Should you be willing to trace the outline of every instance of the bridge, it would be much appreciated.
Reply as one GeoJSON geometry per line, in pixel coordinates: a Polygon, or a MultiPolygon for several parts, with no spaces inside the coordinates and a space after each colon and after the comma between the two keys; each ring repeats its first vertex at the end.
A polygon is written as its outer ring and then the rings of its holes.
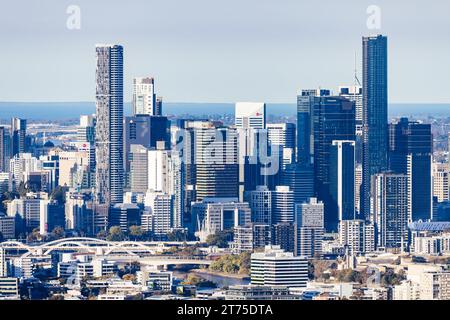
{"type": "Polygon", "coordinates": [[[187,242],[171,242],[153,241],[149,242],[127,241],[121,241],[117,242],[85,237],[70,237],[56,240],[40,244],[27,244],[17,241],[7,241],[0,243],[0,247],[8,251],[24,252],[21,257],[48,255],[54,251],[63,252],[75,252],[92,254],[104,256],[114,255],[139,257],[141,256],[158,254],[173,246],[178,246],[191,245],[199,243],[195,241],[187,242]]]}
{"type": "Polygon", "coordinates": [[[166,267],[169,265],[204,265],[209,266],[213,261],[205,259],[204,257],[194,256],[182,256],[160,255],[155,256],[151,256],[139,259],[140,265],[162,266],[166,267]]]}

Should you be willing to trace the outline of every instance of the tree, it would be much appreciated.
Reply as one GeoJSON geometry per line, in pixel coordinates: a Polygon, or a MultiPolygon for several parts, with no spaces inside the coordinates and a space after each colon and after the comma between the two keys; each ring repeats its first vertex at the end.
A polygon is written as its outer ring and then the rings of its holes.
{"type": "Polygon", "coordinates": [[[128,274],[123,275],[122,279],[126,281],[132,281],[132,282],[136,281],[136,276],[132,274],[128,273],[128,274]]]}
{"type": "Polygon", "coordinates": [[[27,241],[29,242],[42,241],[46,240],[46,237],[40,234],[39,228],[35,228],[29,235],[28,233],[27,241]]]}
{"type": "Polygon", "coordinates": [[[108,235],[108,232],[105,230],[101,230],[97,233],[96,237],[99,239],[106,239],[108,235]]]}
{"type": "Polygon", "coordinates": [[[194,285],[197,287],[204,287],[213,288],[217,286],[214,282],[210,281],[207,280],[194,274],[189,274],[186,279],[181,283],[184,285],[194,285]]]}
{"type": "Polygon", "coordinates": [[[221,256],[220,258],[215,261],[210,265],[209,269],[213,271],[228,273],[233,274],[248,274],[250,267],[250,259],[251,255],[247,252],[238,255],[234,255],[230,254],[221,256]]]}
{"type": "Polygon", "coordinates": [[[186,241],[187,239],[187,235],[185,231],[184,230],[176,229],[174,230],[168,234],[168,240],[171,241],[186,241]]]}
{"type": "Polygon", "coordinates": [[[56,200],[59,204],[64,204],[65,202],[65,196],[66,188],[62,186],[57,186],[52,192],[50,196],[51,201],[52,200],[56,200]]]}
{"type": "Polygon", "coordinates": [[[135,240],[141,239],[144,233],[141,227],[136,225],[131,225],[129,229],[129,235],[135,240]]]}
{"type": "Polygon", "coordinates": [[[233,240],[233,230],[222,230],[224,231],[219,231],[214,234],[208,235],[206,242],[208,246],[216,246],[222,248],[226,248],[228,247],[228,243],[233,240]]]}
{"type": "Polygon", "coordinates": [[[122,231],[119,226],[112,226],[109,230],[109,235],[108,233],[107,240],[110,241],[122,241],[125,239],[125,235],[122,231]]]}
{"type": "Polygon", "coordinates": [[[65,237],[65,231],[62,227],[58,226],[54,228],[51,233],[51,238],[56,240],[57,239],[61,239],[65,237]]]}

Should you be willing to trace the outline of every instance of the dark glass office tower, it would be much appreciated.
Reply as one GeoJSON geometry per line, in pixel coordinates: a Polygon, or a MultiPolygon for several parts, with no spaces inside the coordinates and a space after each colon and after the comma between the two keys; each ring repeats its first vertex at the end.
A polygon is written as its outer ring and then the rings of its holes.
{"type": "Polygon", "coordinates": [[[96,48],[97,65],[96,74],[96,119],[97,119],[95,136],[96,138],[96,200],[97,204],[103,204],[107,206],[122,202],[123,198],[123,84],[123,48],[119,45],[98,45],[96,48]]]}
{"type": "Polygon", "coordinates": [[[281,178],[281,184],[290,188],[294,193],[294,203],[299,204],[309,201],[309,198],[314,197],[314,171],[312,165],[304,165],[296,163],[287,165],[285,169],[282,171],[281,178]]]}
{"type": "Polygon", "coordinates": [[[355,103],[345,98],[337,96],[329,96],[327,97],[316,97],[312,106],[313,122],[313,146],[314,182],[317,198],[324,202],[325,212],[325,228],[329,231],[337,231],[337,222],[331,195],[330,191],[331,157],[331,149],[333,140],[346,140],[355,141],[355,103]]]}
{"type": "Polygon", "coordinates": [[[10,141],[11,141],[9,132],[4,126],[0,127],[0,172],[9,172],[9,163],[11,151],[10,141]]]}
{"type": "Polygon", "coordinates": [[[194,149],[195,153],[195,179],[196,201],[203,201],[203,199],[213,197],[238,198],[239,188],[238,143],[238,135],[236,129],[221,127],[214,127],[210,128],[202,128],[195,129],[194,137],[195,141],[194,149]]]}
{"type": "Polygon", "coordinates": [[[322,89],[308,89],[306,90],[302,90],[301,94],[297,96],[297,161],[298,163],[307,165],[312,163],[312,148],[311,144],[312,130],[312,123],[313,119],[311,111],[312,111],[311,106],[314,102],[316,97],[325,96],[330,96],[330,90],[322,89]]]}
{"type": "Polygon", "coordinates": [[[388,64],[387,53],[387,37],[380,35],[362,38],[363,56],[363,167],[361,193],[361,211],[365,218],[369,220],[370,212],[370,198],[371,176],[386,170],[388,166],[388,160],[387,156],[388,150],[388,89],[387,68],[388,64]]]}
{"type": "Polygon", "coordinates": [[[431,169],[433,142],[430,124],[424,124],[410,121],[406,118],[401,118],[399,122],[395,123],[389,125],[389,167],[392,172],[406,174],[408,175],[410,203],[410,217],[412,221],[416,221],[420,219],[425,220],[431,219],[432,211],[432,196],[431,169]]]}

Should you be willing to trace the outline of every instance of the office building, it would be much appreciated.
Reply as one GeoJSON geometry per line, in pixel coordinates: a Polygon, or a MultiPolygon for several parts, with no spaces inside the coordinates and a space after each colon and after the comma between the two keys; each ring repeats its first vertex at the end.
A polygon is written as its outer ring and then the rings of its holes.
{"type": "Polygon", "coordinates": [[[339,95],[351,101],[355,101],[355,115],[356,135],[361,137],[362,133],[363,107],[363,96],[362,87],[359,85],[354,85],[350,86],[339,86],[339,95]]]}
{"type": "Polygon", "coordinates": [[[88,195],[77,191],[72,189],[67,192],[66,191],[65,211],[65,219],[66,224],[65,226],[66,230],[72,230],[85,233],[89,235],[93,234],[93,210],[88,208],[87,202],[91,200],[88,195]]]}
{"type": "Polygon", "coordinates": [[[410,208],[409,216],[412,221],[425,220],[431,219],[432,213],[432,160],[433,138],[430,124],[423,124],[418,122],[410,121],[406,118],[402,118],[396,123],[389,124],[389,168],[392,172],[402,174],[407,174],[408,176],[410,203],[410,208]]]}
{"type": "Polygon", "coordinates": [[[404,249],[408,241],[408,196],[408,178],[406,174],[382,173],[373,176],[371,191],[372,189],[373,215],[370,220],[375,222],[377,227],[377,247],[390,248],[397,248],[404,249]]]}
{"type": "Polygon", "coordinates": [[[139,226],[141,223],[141,208],[136,204],[129,204],[121,203],[115,205],[110,209],[108,222],[109,220],[110,227],[115,226],[119,226],[122,232],[127,233],[131,226],[139,226]]]}
{"type": "Polygon", "coordinates": [[[0,172],[9,172],[9,160],[11,157],[11,140],[9,131],[4,127],[0,125],[0,172]]]}
{"type": "Polygon", "coordinates": [[[450,172],[448,163],[439,163],[435,162],[433,165],[433,197],[436,197],[437,201],[439,202],[450,201],[449,184],[449,178],[450,172]]]}
{"type": "Polygon", "coordinates": [[[272,245],[278,246],[285,251],[295,253],[297,235],[296,237],[296,225],[293,221],[289,223],[281,223],[273,224],[272,227],[271,241],[272,245]]]}
{"type": "Polygon", "coordinates": [[[348,248],[350,254],[369,253],[375,251],[375,225],[371,222],[359,219],[354,220],[343,220],[339,222],[339,243],[344,247],[348,248]]]}
{"type": "Polygon", "coordinates": [[[200,241],[205,241],[208,235],[212,235],[219,231],[230,230],[237,226],[241,226],[249,224],[251,221],[251,210],[249,204],[244,202],[239,202],[237,198],[206,198],[201,202],[197,202],[192,205],[193,224],[192,228],[196,231],[195,233],[200,239],[200,241]]]}
{"type": "Polygon", "coordinates": [[[331,230],[337,230],[338,222],[342,220],[350,220],[356,218],[355,211],[355,155],[355,141],[342,141],[336,140],[332,142],[330,156],[331,160],[330,173],[330,190],[332,202],[328,214],[325,218],[331,230]]]}
{"type": "Polygon", "coordinates": [[[252,213],[252,217],[251,221],[255,223],[265,224],[272,225],[272,192],[265,186],[257,186],[256,190],[248,192],[246,197],[251,209],[252,213]]]}
{"type": "Polygon", "coordinates": [[[2,277],[4,278],[0,278],[0,296],[13,296],[17,298],[15,299],[20,299],[19,292],[19,279],[14,277],[2,277]]]}
{"type": "Polygon", "coordinates": [[[6,214],[0,213],[0,233],[2,237],[4,240],[15,239],[15,217],[9,216],[4,215],[6,214]]]}
{"type": "Polygon", "coordinates": [[[249,102],[237,102],[235,106],[235,124],[236,128],[242,128],[265,129],[266,127],[266,107],[265,103],[249,102]]]}
{"type": "Polygon", "coordinates": [[[287,286],[272,286],[250,285],[235,285],[228,288],[225,293],[225,300],[286,300],[300,300],[302,296],[292,294],[287,286]]]}
{"type": "Polygon", "coordinates": [[[196,201],[201,201],[205,198],[215,197],[220,198],[238,197],[239,186],[238,179],[239,178],[237,133],[235,129],[222,127],[195,129],[195,141],[194,145],[195,159],[196,201]]]}
{"type": "Polygon", "coordinates": [[[273,146],[273,145],[277,145],[282,151],[283,167],[296,161],[296,156],[295,152],[296,148],[296,128],[294,123],[278,123],[274,124],[267,124],[266,127],[267,128],[269,144],[273,146]]]}
{"type": "Polygon", "coordinates": [[[388,79],[387,37],[380,35],[363,37],[362,41],[363,53],[363,148],[363,167],[360,210],[367,220],[370,214],[371,179],[372,175],[380,173],[388,169],[388,79]]]}
{"type": "Polygon", "coordinates": [[[278,246],[266,246],[264,252],[258,253],[253,253],[251,256],[251,285],[259,285],[272,286],[281,285],[289,287],[306,287],[308,280],[308,263],[305,257],[294,256],[293,253],[286,252],[278,246]]]}
{"type": "Polygon", "coordinates": [[[162,116],[163,104],[163,97],[159,96],[156,97],[156,98],[155,115],[160,116],[162,116]]]}
{"type": "Polygon", "coordinates": [[[294,192],[287,186],[277,186],[276,189],[272,193],[272,220],[274,224],[279,223],[290,223],[294,222],[294,192]]]}
{"type": "Polygon", "coordinates": [[[154,85],[154,79],[149,77],[139,77],[133,79],[133,86],[132,109],[134,115],[156,115],[156,97],[154,85]]]}
{"type": "Polygon", "coordinates": [[[162,192],[150,190],[145,194],[145,210],[141,217],[141,223],[143,230],[150,233],[154,240],[162,240],[166,238],[173,225],[173,196],[162,192]]]}
{"type": "Polygon", "coordinates": [[[309,198],[314,196],[314,171],[312,165],[305,165],[294,163],[286,166],[281,173],[281,184],[289,187],[294,193],[294,203],[298,204],[303,202],[308,201],[309,198]]]}
{"type": "Polygon", "coordinates": [[[25,119],[15,118],[11,118],[11,130],[10,134],[11,140],[11,158],[18,154],[27,152],[26,141],[26,133],[27,123],[25,119]]]}
{"type": "Polygon", "coordinates": [[[313,141],[312,132],[313,134],[313,115],[311,106],[315,101],[317,96],[318,97],[330,96],[330,90],[324,89],[304,89],[297,97],[297,161],[301,164],[313,164],[312,155],[312,148],[311,141],[313,141]]]}
{"type": "Polygon", "coordinates": [[[296,248],[295,253],[299,256],[305,256],[309,258],[316,257],[320,257],[322,254],[322,243],[324,231],[324,204],[315,198],[310,198],[308,203],[296,204],[296,210],[295,221],[297,230],[296,231],[296,248]]]}
{"type": "Polygon", "coordinates": [[[95,114],[91,115],[81,115],[79,125],[77,129],[77,141],[80,142],[88,142],[94,144],[95,142],[95,131],[96,119],[95,114]]]}

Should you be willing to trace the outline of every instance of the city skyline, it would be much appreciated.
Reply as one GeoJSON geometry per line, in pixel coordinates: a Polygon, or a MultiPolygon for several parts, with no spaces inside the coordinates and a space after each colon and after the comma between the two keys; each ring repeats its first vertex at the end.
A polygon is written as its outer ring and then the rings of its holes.
{"type": "MultiPolygon", "coordinates": [[[[44,98],[46,84],[51,83],[54,97],[67,96],[67,86],[77,95],[89,84],[95,93],[94,111],[87,103],[52,103],[60,118],[55,121],[47,103],[29,103],[38,107],[43,121],[20,109],[21,103],[0,103],[0,172],[0,300],[184,300],[219,300],[222,306],[244,308],[253,304],[230,304],[225,300],[450,300],[450,111],[441,115],[430,105],[420,105],[419,97],[445,98],[446,79],[436,78],[442,88],[420,74],[426,85],[396,67],[402,62],[439,67],[445,75],[445,66],[424,56],[425,50],[435,50],[415,41],[415,49],[404,53],[405,43],[394,34],[401,29],[389,27],[389,11],[401,7],[369,4],[365,12],[366,31],[361,37],[338,33],[355,23],[357,6],[344,7],[352,18],[328,34],[327,30],[344,17],[340,6],[323,0],[315,16],[316,6],[302,1],[300,8],[310,10],[302,24],[291,24],[297,4],[289,0],[282,7],[269,0],[249,0],[236,11],[232,0],[229,6],[220,5],[207,31],[201,28],[212,7],[204,0],[193,0],[194,6],[152,3],[152,12],[140,12],[144,3],[136,3],[132,20],[118,3],[107,5],[100,0],[90,6],[84,3],[67,5],[66,30],[79,33],[79,40],[54,52],[47,47],[39,52],[39,44],[26,52],[31,58],[21,64],[23,51],[16,47],[15,65],[21,66],[12,76],[21,75],[30,62],[36,66],[28,75],[46,66],[40,59],[54,59],[54,68],[27,86],[8,77],[25,99],[37,91],[44,98]],[[147,35],[162,32],[171,22],[188,34],[197,3],[204,5],[196,36],[207,37],[207,45],[194,41],[188,43],[194,51],[184,51],[186,59],[174,59],[169,53],[164,61],[146,54],[155,42],[147,43],[147,35]],[[295,39],[295,27],[307,24],[314,30],[299,43],[292,43],[292,56],[306,48],[318,54],[295,66],[272,55],[286,49],[287,40],[295,39]],[[237,98],[232,105],[203,103],[203,114],[196,113],[201,104],[186,103],[182,112],[171,111],[170,95],[175,89],[192,97],[237,98]],[[68,70],[57,70],[59,61],[69,57],[64,50],[72,48],[73,57],[85,50],[83,32],[87,26],[89,36],[100,36],[104,39],[91,47],[92,61],[77,58],[72,67],[80,66],[77,78],[68,70]],[[222,59],[228,52],[201,52],[220,41],[229,51],[238,48],[256,50],[248,66],[241,51],[233,59],[244,65],[233,69],[222,59]],[[410,97],[423,109],[421,114],[409,104],[392,117],[389,111],[389,96],[402,97],[404,86],[416,93],[410,97]],[[276,99],[299,77],[303,82],[288,103],[270,104],[270,98],[276,99]],[[358,39],[360,54],[353,55],[354,70],[349,82],[344,71],[350,69],[342,57],[358,39]],[[125,21],[129,42],[96,33],[99,26],[106,32],[117,31],[125,21]],[[215,28],[227,12],[231,29],[217,35],[215,28]],[[76,84],[86,76],[85,68],[95,75],[93,83],[76,84]],[[171,9],[179,21],[165,21],[164,9],[171,9]],[[187,64],[195,70],[187,80],[180,66],[187,64]],[[196,51],[199,64],[190,64],[189,55],[196,51]],[[273,11],[269,18],[257,14],[263,9],[273,11]],[[312,76],[331,85],[313,85],[312,76]],[[161,66],[160,72],[147,71],[149,65],[161,66]],[[97,20],[93,23],[89,8],[95,8],[97,20]],[[61,115],[66,109],[76,114],[66,118],[61,115]],[[327,25],[314,26],[323,19],[329,19],[327,25]],[[150,26],[140,20],[151,15],[150,26]],[[270,42],[270,53],[260,49],[270,42]],[[413,52],[422,54],[421,59],[412,58],[413,52]],[[264,30],[269,31],[264,39],[258,37],[264,30]],[[249,69],[256,68],[249,83],[249,69]],[[170,64],[178,77],[165,68],[170,64]],[[215,91],[218,79],[225,83],[215,91]],[[141,50],[139,59],[132,50],[141,50]],[[214,62],[218,69],[206,67],[214,62]]],[[[186,303],[176,311],[178,315],[206,315],[220,311],[207,306],[189,309],[186,303]]],[[[250,314],[264,315],[263,307],[271,311],[271,301],[250,314]]],[[[46,30],[38,30],[39,37],[46,37],[46,30]]],[[[54,18],[50,9],[47,27],[54,18]]],[[[55,0],[43,0],[43,8],[55,0]]],[[[0,93],[15,94],[6,87],[0,93]]]]}
{"type": "MultiPolygon", "coordinates": [[[[445,57],[449,50],[448,42],[438,40],[445,39],[448,19],[439,19],[449,8],[447,1],[437,1],[433,7],[422,2],[384,1],[375,4],[381,9],[381,29],[369,30],[366,24],[370,1],[348,1],[344,7],[332,1],[312,2],[285,1],[282,6],[269,1],[219,4],[216,9],[203,0],[197,0],[188,6],[175,1],[161,2],[137,2],[133,7],[116,3],[103,5],[101,1],[91,2],[79,1],[81,22],[79,31],[66,28],[68,4],[47,0],[39,4],[27,3],[28,11],[22,12],[21,28],[17,28],[11,14],[19,10],[20,2],[5,4],[0,17],[0,34],[5,44],[0,67],[8,76],[0,79],[0,86],[5,89],[0,97],[0,101],[94,101],[95,93],[92,88],[95,78],[92,72],[93,45],[104,42],[119,43],[126,48],[124,83],[124,101],[131,101],[132,78],[143,76],[155,76],[157,89],[167,102],[214,102],[263,101],[275,103],[289,103],[301,87],[330,87],[353,84],[355,53],[359,62],[362,54],[359,43],[360,38],[374,33],[387,34],[395,45],[390,48],[389,73],[390,83],[388,100],[392,103],[449,103],[446,75],[450,69],[449,61],[445,57]],[[34,49],[46,53],[34,55],[33,62],[23,58],[25,45],[32,45],[34,49]],[[35,80],[25,93],[11,84],[25,80],[35,80]],[[114,24],[107,23],[106,16],[92,15],[103,7],[114,24]],[[157,13],[150,19],[144,14],[150,10],[157,13]],[[120,19],[121,15],[134,17],[135,21],[130,22],[128,18],[120,19]],[[427,45],[416,46],[416,39],[427,45]],[[320,10],[320,15],[307,15],[320,10]],[[333,49],[333,59],[327,55],[333,49]]],[[[361,74],[361,66],[358,62],[358,69],[361,74]]]]}

